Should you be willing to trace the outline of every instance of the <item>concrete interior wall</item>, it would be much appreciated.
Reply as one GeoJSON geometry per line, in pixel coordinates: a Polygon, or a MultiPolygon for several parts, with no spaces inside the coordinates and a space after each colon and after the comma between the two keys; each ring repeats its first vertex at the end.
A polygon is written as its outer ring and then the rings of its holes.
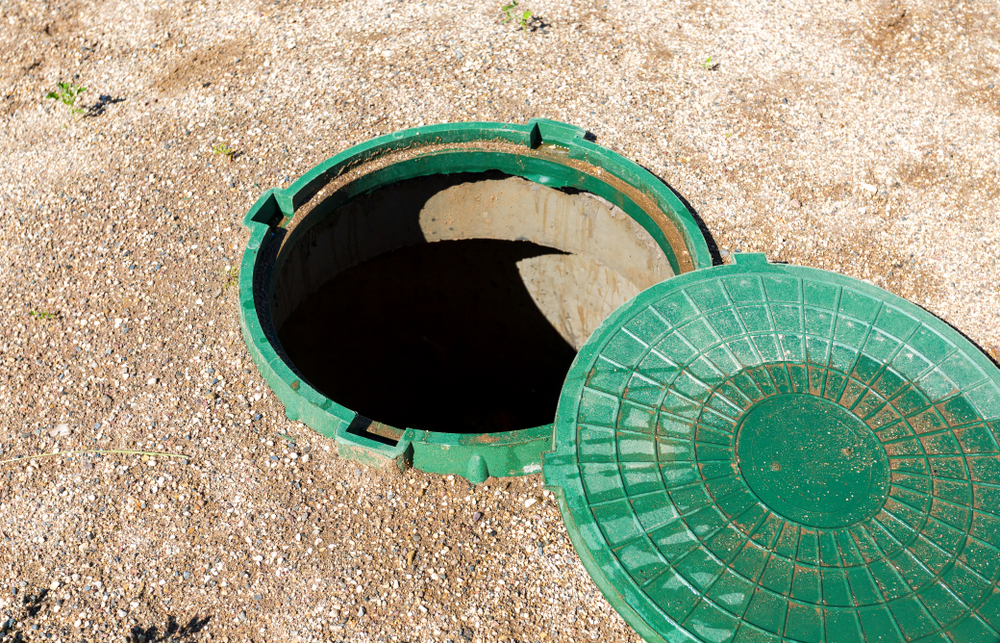
{"type": "Polygon", "coordinates": [[[557,190],[519,178],[492,173],[488,175],[437,175],[408,180],[373,191],[333,211],[318,203],[300,225],[308,225],[291,247],[280,252],[273,289],[272,319],[278,331],[305,298],[342,271],[394,249],[435,241],[478,239],[528,241],[563,252],[523,258],[517,265],[525,287],[544,316],[568,343],[577,349],[612,311],[644,289],[674,275],[668,260],[649,233],[620,209],[590,193],[557,190]]]}

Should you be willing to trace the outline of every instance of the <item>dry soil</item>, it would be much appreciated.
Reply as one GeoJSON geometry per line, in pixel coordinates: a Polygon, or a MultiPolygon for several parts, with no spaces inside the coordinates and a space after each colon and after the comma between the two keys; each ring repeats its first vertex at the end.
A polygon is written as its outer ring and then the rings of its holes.
{"type": "Polygon", "coordinates": [[[372,136],[427,123],[476,120],[520,122],[539,115],[586,127],[600,143],[649,168],[691,202],[723,256],[735,250],[766,252],[771,259],[841,271],[909,298],[950,323],[988,351],[1000,346],[1000,10],[995,2],[838,0],[577,2],[521,0],[533,14],[528,26],[502,22],[501,2],[251,0],[159,1],[4,0],[0,5],[0,464],[0,607],[7,637],[36,641],[638,641],[604,600],[578,561],[539,476],[469,485],[464,479],[372,470],[337,457],[331,443],[288,419],[251,365],[239,334],[232,271],[246,242],[240,219],[263,189],[286,185],[314,164],[372,136]],[[61,81],[84,85],[81,118],[45,95],[61,81]],[[70,450],[141,451],[161,454],[70,454],[70,450]]]}

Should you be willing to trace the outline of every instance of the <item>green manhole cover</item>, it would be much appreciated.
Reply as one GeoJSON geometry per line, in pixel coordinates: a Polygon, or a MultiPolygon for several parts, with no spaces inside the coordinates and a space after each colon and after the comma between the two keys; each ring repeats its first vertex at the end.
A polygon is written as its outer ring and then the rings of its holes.
{"type": "Polygon", "coordinates": [[[545,455],[545,480],[557,493],[565,522],[578,553],[608,600],[647,641],[863,643],[1000,642],[1000,371],[960,334],[921,309],[876,287],[822,270],[766,263],[762,255],[744,255],[733,265],[697,271],[649,288],[606,320],[578,354],[560,398],[552,453],[545,455]]]}

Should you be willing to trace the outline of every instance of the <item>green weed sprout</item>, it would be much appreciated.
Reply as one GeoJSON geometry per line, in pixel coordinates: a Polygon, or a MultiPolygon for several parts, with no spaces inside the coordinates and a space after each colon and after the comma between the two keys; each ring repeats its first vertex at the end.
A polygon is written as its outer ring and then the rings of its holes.
{"type": "Polygon", "coordinates": [[[523,29],[527,27],[533,14],[530,10],[515,12],[515,10],[518,6],[517,0],[513,0],[510,4],[505,5],[500,8],[504,15],[502,23],[506,24],[515,18],[519,26],[523,29]]]}
{"type": "Polygon", "coordinates": [[[212,147],[212,152],[216,154],[224,157],[231,161],[235,158],[236,151],[228,147],[223,144],[218,144],[212,147]]]}
{"type": "Polygon", "coordinates": [[[42,311],[30,310],[28,315],[37,319],[48,320],[54,319],[56,316],[56,314],[51,312],[46,311],[42,311]]]}
{"type": "Polygon", "coordinates": [[[223,289],[227,289],[238,284],[239,274],[239,267],[227,266],[222,274],[224,278],[223,289]]]}
{"type": "Polygon", "coordinates": [[[513,12],[518,4],[517,0],[513,0],[510,4],[505,5],[500,8],[505,17],[502,19],[502,23],[505,24],[511,21],[513,17],[513,12]]]}
{"type": "Polygon", "coordinates": [[[59,82],[57,85],[57,90],[48,93],[45,98],[56,100],[63,103],[69,110],[71,116],[74,120],[80,115],[84,113],[83,109],[79,108],[76,104],[81,94],[85,92],[87,88],[80,86],[74,85],[68,82],[59,82]]]}
{"type": "Polygon", "coordinates": [[[706,60],[702,63],[702,67],[707,70],[712,71],[716,71],[719,67],[719,62],[713,62],[711,54],[709,55],[706,60]]]}

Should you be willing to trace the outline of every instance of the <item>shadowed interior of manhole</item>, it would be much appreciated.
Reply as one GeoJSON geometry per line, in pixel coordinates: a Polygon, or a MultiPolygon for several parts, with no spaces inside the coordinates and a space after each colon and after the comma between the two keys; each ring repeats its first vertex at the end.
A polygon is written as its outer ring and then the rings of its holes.
{"type": "Polygon", "coordinates": [[[563,253],[525,241],[461,240],[426,244],[391,251],[340,273],[303,301],[282,328],[279,338],[292,361],[319,391],[361,414],[395,426],[463,432],[497,432],[551,423],[562,383],[576,352],[538,309],[518,270],[518,262],[563,253]],[[343,314],[344,301],[356,302],[351,312],[343,314]],[[334,363],[349,364],[349,368],[328,368],[334,363]]]}
{"type": "Polygon", "coordinates": [[[590,193],[550,188],[516,177],[492,173],[423,176],[381,188],[337,208],[325,208],[322,197],[301,218],[278,255],[272,301],[272,320],[290,365],[319,392],[362,415],[391,426],[457,433],[494,433],[551,424],[563,382],[578,348],[607,315],[640,291],[673,275],[669,262],[649,233],[616,206],[590,193]]]}

